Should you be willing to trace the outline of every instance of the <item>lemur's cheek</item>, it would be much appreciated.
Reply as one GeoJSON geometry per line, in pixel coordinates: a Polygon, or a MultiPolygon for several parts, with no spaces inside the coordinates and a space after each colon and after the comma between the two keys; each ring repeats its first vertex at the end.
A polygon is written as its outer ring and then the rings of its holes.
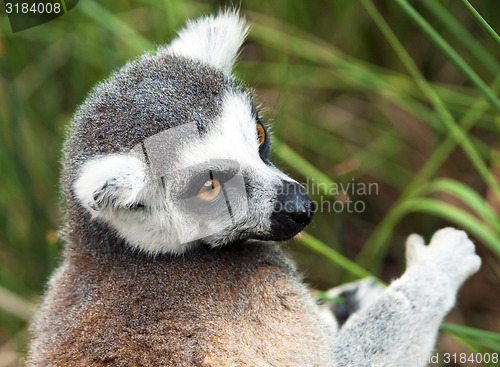
{"type": "Polygon", "coordinates": [[[114,154],[107,156],[94,159],[84,164],[73,186],[74,191],[81,204],[92,213],[96,214],[106,209],[112,210],[118,208],[129,208],[138,204],[140,191],[143,190],[146,184],[146,173],[142,162],[138,159],[127,155],[114,154]]]}

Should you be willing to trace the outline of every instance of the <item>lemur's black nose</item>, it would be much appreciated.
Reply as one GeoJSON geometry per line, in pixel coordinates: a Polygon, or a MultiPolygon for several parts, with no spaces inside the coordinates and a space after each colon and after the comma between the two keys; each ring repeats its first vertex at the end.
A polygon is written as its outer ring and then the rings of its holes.
{"type": "Polygon", "coordinates": [[[283,181],[282,186],[278,189],[278,193],[273,212],[271,216],[271,228],[273,237],[278,240],[284,240],[292,237],[299,232],[308,224],[311,222],[315,208],[314,204],[310,199],[304,187],[294,182],[283,181]]]}
{"type": "Polygon", "coordinates": [[[299,224],[305,226],[311,222],[315,208],[314,203],[310,200],[309,203],[305,205],[301,205],[296,208],[296,210],[291,212],[290,215],[293,220],[299,224]]]}

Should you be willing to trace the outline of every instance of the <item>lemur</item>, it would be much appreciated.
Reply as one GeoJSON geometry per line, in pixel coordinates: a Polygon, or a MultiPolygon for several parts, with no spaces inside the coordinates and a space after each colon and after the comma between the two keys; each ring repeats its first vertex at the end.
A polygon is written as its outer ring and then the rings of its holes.
{"type": "Polygon", "coordinates": [[[32,327],[32,341],[26,363],[30,366],[357,366],[411,367],[424,365],[432,350],[440,322],[454,304],[457,291],[463,282],[480,267],[480,259],[466,233],[448,227],[437,232],[426,247],[422,238],[414,234],[407,239],[407,271],[339,325],[329,311],[317,303],[279,243],[294,237],[311,221],[314,208],[304,188],[270,163],[270,137],[251,93],[232,76],[235,59],[249,29],[237,12],[228,11],[189,22],[174,41],[127,64],[95,88],[74,115],[64,149],[62,187],[66,202],[65,248],[61,265],[52,278],[32,327]]]}

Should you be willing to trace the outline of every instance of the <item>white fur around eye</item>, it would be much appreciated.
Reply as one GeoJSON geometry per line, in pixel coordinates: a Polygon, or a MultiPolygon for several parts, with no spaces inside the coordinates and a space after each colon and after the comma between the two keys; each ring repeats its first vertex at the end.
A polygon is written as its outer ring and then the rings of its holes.
{"type": "Polygon", "coordinates": [[[201,18],[195,21],[189,21],[187,27],[180,31],[177,39],[175,39],[167,49],[168,53],[193,59],[200,61],[221,70],[227,74],[230,73],[238,53],[238,51],[245,39],[248,29],[243,19],[240,18],[237,12],[231,11],[226,11],[215,17],[211,16],[201,18]]]}
{"type": "Polygon", "coordinates": [[[144,187],[146,183],[146,174],[143,162],[137,158],[129,155],[113,154],[108,156],[97,158],[85,163],[80,172],[80,174],[73,186],[75,194],[83,206],[89,210],[94,215],[101,209],[113,209],[108,206],[107,208],[98,208],[96,201],[96,194],[106,198],[104,205],[112,203],[112,207],[127,207],[137,202],[140,192],[144,187]]]}

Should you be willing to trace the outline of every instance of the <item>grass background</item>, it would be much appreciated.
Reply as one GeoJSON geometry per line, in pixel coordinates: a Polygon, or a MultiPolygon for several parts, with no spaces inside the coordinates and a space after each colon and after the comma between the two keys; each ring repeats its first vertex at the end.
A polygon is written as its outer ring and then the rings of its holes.
{"type": "MultiPolygon", "coordinates": [[[[387,1],[359,0],[302,1],[298,0],[241,1],[242,12],[253,25],[236,71],[240,78],[256,88],[257,95],[274,127],[274,159],[280,167],[312,189],[315,182],[315,200],[360,201],[367,207],[362,213],[324,211],[317,214],[306,234],[291,243],[291,250],[311,285],[321,290],[370,273],[389,283],[404,270],[404,238],[414,231],[428,238],[440,227],[451,225],[465,229],[474,240],[483,262],[482,270],[465,284],[443,330],[438,346],[439,353],[473,353],[500,352],[500,148],[499,137],[500,41],[494,30],[500,30],[500,7],[493,1],[439,0],[387,1]],[[322,188],[351,183],[377,185],[378,193],[370,195],[321,192],[322,188]]],[[[86,0],[62,17],[35,28],[13,34],[4,11],[0,21],[0,367],[16,365],[17,355],[26,352],[26,325],[47,280],[57,264],[62,245],[56,236],[60,222],[58,182],[60,153],[66,124],[91,87],[129,59],[170,40],[187,19],[215,11],[225,2],[182,0],[123,0],[119,2],[86,0]]],[[[481,364],[459,361],[448,366],[477,366],[481,364]]]]}

